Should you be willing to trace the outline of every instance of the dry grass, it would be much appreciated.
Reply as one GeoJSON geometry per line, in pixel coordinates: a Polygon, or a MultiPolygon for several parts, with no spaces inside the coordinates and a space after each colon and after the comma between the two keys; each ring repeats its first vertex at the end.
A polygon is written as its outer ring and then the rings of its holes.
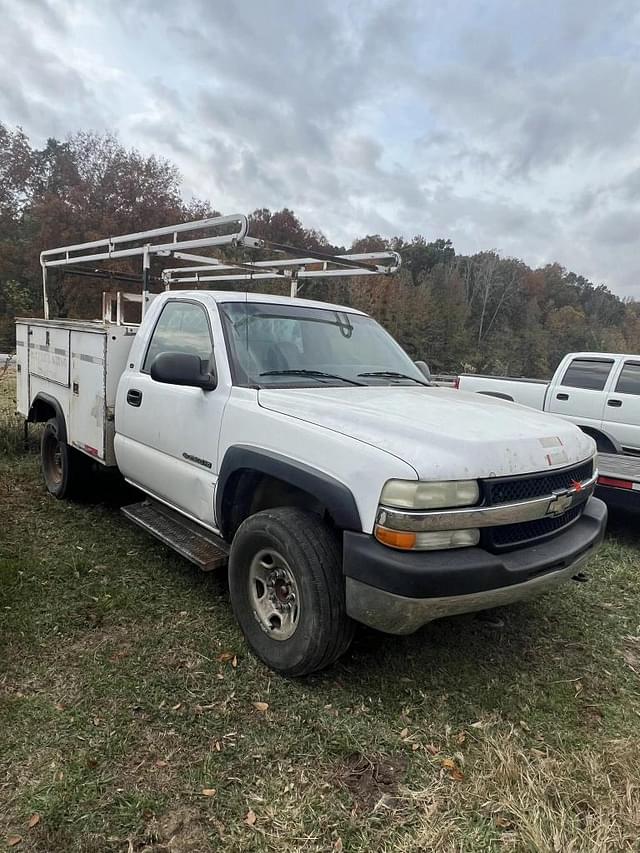
{"type": "Polygon", "coordinates": [[[453,789],[444,773],[428,789],[407,791],[406,795],[414,805],[423,804],[424,814],[415,837],[395,848],[399,851],[429,850],[452,851],[483,849],[480,837],[475,848],[470,839],[461,840],[461,816],[471,809],[497,829],[500,849],[507,851],[556,851],[564,853],[637,850],[640,833],[640,748],[635,737],[609,742],[607,755],[587,744],[581,749],[569,751],[551,748],[542,743],[536,747],[528,745],[521,731],[510,725],[492,726],[481,735],[476,737],[468,759],[463,765],[465,779],[453,789]]]}
{"type": "Polygon", "coordinates": [[[392,638],[361,630],[349,655],[329,672],[294,683],[274,676],[248,653],[229,609],[225,578],[203,575],[122,521],[117,508],[129,496],[116,490],[92,504],[66,504],[49,499],[41,485],[35,448],[23,453],[19,425],[10,413],[12,388],[0,382],[0,497],[4,516],[0,532],[0,828],[0,841],[20,837],[13,850],[43,853],[200,853],[207,851],[341,851],[508,853],[620,853],[640,850],[640,747],[637,734],[640,711],[640,627],[637,586],[640,546],[636,522],[618,517],[606,545],[590,570],[592,582],[567,587],[555,596],[503,611],[505,626],[499,631],[471,616],[440,621],[410,638],[392,638]]]}

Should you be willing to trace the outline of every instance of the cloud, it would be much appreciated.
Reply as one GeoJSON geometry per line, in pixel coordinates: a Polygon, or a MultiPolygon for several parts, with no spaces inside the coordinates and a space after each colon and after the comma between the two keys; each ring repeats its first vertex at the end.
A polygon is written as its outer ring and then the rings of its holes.
{"type": "Polygon", "coordinates": [[[224,212],[292,206],[308,226],[323,230],[331,241],[347,245],[358,235],[374,233],[451,237],[459,251],[472,252],[493,247],[534,264],[557,261],[625,295],[640,296],[635,227],[640,211],[640,61],[635,47],[640,37],[640,14],[633,0],[542,0],[535,4],[505,1],[453,0],[445,8],[412,0],[323,0],[264,0],[238,4],[211,3],[206,0],[133,0],[129,3],[32,0],[21,4],[0,0],[0,121],[22,125],[36,143],[80,129],[112,130],[127,144],[174,159],[184,175],[185,192],[207,197],[224,212]]]}

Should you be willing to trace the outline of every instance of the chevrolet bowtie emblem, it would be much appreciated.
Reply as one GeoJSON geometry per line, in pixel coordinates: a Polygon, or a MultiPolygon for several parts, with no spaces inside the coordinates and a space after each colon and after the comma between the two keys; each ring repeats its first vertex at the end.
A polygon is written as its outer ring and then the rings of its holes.
{"type": "Polygon", "coordinates": [[[567,492],[557,494],[550,500],[545,514],[548,516],[558,516],[564,514],[573,504],[575,493],[567,492]]]}

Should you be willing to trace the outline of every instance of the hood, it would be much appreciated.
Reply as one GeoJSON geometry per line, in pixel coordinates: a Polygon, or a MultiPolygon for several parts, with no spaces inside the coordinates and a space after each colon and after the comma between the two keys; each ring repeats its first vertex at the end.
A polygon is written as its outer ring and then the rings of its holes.
{"type": "Polygon", "coordinates": [[[470,479],[523,474],[558,468],[583,461],[595,452],[594,441],[568,421],[501,399],[439,387],[369,386],[343,388],[323,387],[308,389],[261,389],[258,394],[259,406],[325,428],[379,448],[409,463],[421,479],[470,479]]]}

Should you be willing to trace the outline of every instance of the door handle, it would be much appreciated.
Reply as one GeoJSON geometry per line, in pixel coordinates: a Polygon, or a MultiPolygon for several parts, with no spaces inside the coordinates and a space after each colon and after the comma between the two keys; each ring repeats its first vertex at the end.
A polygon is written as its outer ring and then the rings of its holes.
{"type": "Polygon", "coordinates": [[[607,405],[613,407],[621,407],[622,405],[622,401],[618,399],[610,399],[607,401],[607,405]]]}
{"type": "Polygon", "coordinates": [[[564,401],[569,399],[569,395],[565,393],[558,393],[556,396],[558,400],[562,400],[564,401]]]}
{"type": "Polygon", "coordinates": [[[129,389],[126,396],[126,400],[129,405],[136,407],[140,407],[142,402],[142,391],[135,389],[129,389]]]}

